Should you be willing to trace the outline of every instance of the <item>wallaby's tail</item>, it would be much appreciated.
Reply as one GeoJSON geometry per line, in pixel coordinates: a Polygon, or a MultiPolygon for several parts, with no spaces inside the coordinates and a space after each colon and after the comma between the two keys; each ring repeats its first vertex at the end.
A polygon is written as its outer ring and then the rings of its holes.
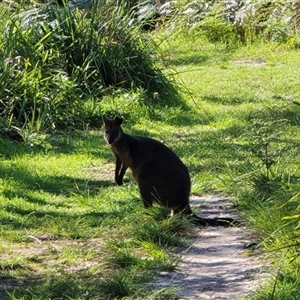
{"type": "Polygon", "coordinates": [[[225,226],[223,227],[235,226],[240,225],[240,222],[232,218],[226,217],[222,218],[201,218],[198,216],[194,214],[192,214],[191,217],[191,222],[197,225],[206,226],[225,226]]]}
{"type": "Polygon", "coordinates": [[[202,218],[193,213],[191,209],[190,205],[188,205],[180,212],[182,213],[188,217],[192,223],[196,225],[207,226],[222,226],[227,227],[240,225],[239,221],[229,217],[211,218],[202,218]]]}

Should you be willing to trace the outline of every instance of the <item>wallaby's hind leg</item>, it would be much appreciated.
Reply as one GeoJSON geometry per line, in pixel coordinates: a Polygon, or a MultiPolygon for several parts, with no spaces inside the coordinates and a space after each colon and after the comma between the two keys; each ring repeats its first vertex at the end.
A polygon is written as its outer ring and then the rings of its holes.
{"type": "Polygon", "coordinates": [[[142,199],[144,206],[144,208],[149,208],[153,206],[153,201],[152,197],[148,197],[150,196],[148,195],[147,194],[143,196],[142,192],[141,194],[142,199]]]}
{"type": "Polygon", "coordinates": [[[115,180],[118,185],[122,185],[123,183],[123,178],[126,171],[128,167],[122,162],[120,158],[116,156],[116,160],[115,175],[115,180]]]}
{"type": "Polygon", "coordinates": [[[182,214],[187,215],[192,215],[193,213],[189,204],[188,205],[175,208],[174,211],[175,214],[180,214],[178,213],[182,214]]]}
{"type": "Polygon", "coordinates": [[[141,184],[139,184],[139,188],[141,197],[144,205],[144,208],[148,208],[152,207],[154,198],[153,197],[153,196],[147,185],[141,184]]]}

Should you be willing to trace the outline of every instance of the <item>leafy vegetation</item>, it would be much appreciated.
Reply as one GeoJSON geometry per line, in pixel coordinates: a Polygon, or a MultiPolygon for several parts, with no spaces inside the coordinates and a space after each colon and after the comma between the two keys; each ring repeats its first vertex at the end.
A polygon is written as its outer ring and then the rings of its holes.
{"type": "Polygon", "coordinates": [[[168,28],[173,34],[186,32],[187,30],[194,35],[200,35],[205,36],[210,42],[222,42],[228,45],[235,45],[239,42],[244,43],[248,43],[261,38],[278,42],[286,42],[295,47],[299,47],[299,38],[297,34],[299,27],[299,2],[294,0],[284,1],[246,0],[247,1],[235,0],[218,1],[216,0],[196,0],[192,1],[175,1],[166,3],[166,11],[171,21],[167,23],[168,28]]]}
{"type": "Polygon", "coordinates": [[[171,83],[156,62],[159,60],[154,42],[149,35],[142,36],[138,25],[134,25],[133,11],[126,7],[125,2],[121,2],[116,6],[101,1],[93,6],[87,11],[77,9],[73,10],[67,5],[61,6],[53,4],[45,4],[25,10],[8,8],[2,5],[1,58],[1,64],[2,75],[0,79],[0,84],[4,87],[1,91],[2,107],[0,113],[5,123],[36,131],[43,129],[63,128],[72,126],[82,129],[87,123],[93,126],[99,123],[101,114],[97,108],[101,103],[100,99],[106,95],[119,97],[129,90],[136,91],[140,98],[137,102],[149,108],[155,99],[165,99],[154,95],[167,96],[168,92],[176,93],[171,83]],[[153,97],[143,97],[144,92],[149,93],[153,97]]]}
{"type": "Polygon", "coordinates": [[[188,237],[193,234],[193,226],[181,218],[166,218],[166,212],[157,206],[146,212],[142,206],[136,185],[129,175],[123,187],[113,185],[113,158],[100,133],[100,117],[103,113],[120,114],[125,117],[125,131],[162,140],[182,158],[190,170],[193,194],[221,192],[232,196],[245,223],[256,231],[272,265],[270,281],[253,295],[250,299],[297,299],[299,292],[299,245],[300,195],[299,152],[300,96],[298,79],[299,59],[296,19],[298,9],[295,1],[277,2],[269,1],[265,12],[261,12],[265,1],[246,1],[234,8],[235,16],[245,12],[242,24],[231,20],[218,1],[191,1],[176,5],[173,15],[160,30],[151,33],[141,31],[131,9],[123,6],[106,6],[84,10],[71,10],[66,6],[44,5],[35,7],[1,4],[0,71],[0,102],[1,126],[15,125],[25,142],[19,143],[0,136],[0,299],[104,299],[149,297],[153,299],[170,298],[174,291],[169,289],[153,291],[150,283],[157,272],[175,270],[178,258],[174,251],[186,246],[188,237]],[[250,6],[257,8],[254,15],[246,15],[250,6]],[[189,14],[181,13],[192,7],[196,8],[189,14]],[[280,30],[284,29],[282,38],[275,38],[280,30]],[[282,22],[286,15],[291,17],[287,23],[282,22]],[[256,17],[258,26],[251,25],[256,17]],[[261,15],[268,18],[262,22],[261,15]]]}

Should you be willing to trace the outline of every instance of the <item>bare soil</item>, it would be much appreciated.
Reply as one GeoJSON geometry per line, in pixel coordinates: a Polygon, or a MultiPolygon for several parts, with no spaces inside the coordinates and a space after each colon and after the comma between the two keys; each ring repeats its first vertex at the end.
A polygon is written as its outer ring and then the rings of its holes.
{"type": "MultiPolygon", "coordinates": [[[[267,277],[267,267],[265,258],[259,247],[257,247],[257,237],[249,230],[243,226],[233,227],[207,227],[196,230],[196,235],[190,240],[191,246],[181,254],[181,261],[176,272],[161,272],[153,286],[154,290],[169,287],[177,288],[178,291],[175,299],[203,300],[208,299],[244,299],[257,289],[260,285],[267,277]]],[[[194,212],[203,217],[233,217],[237,219],[236,212],[233,208],[228,199],[216,196],[210,196],[208,197],[192,197],[191,202],[194,212]]]]}

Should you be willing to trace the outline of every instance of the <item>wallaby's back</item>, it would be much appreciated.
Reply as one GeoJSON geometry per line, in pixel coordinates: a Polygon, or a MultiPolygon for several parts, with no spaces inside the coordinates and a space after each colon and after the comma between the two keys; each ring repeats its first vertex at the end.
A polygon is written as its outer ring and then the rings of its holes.
{"type": "Polygon", "coordinates": [[[184,211],[187,213],[192,213],[189,206],[190,182],[190,177],[186,167],[174,152],[158,141],[148,138],[129,135],[124,133],[121,127],[122,119],[117,117],[111,119],[104,116],[103,119],[105,130],[104,136],[116,157],[116,162],[115,179],[118,184],[122,184],[123,177],[128,166],[131,170],[134,178],[138,184],[141,196],[145,207],[152,206],[154,201],[162,205],[170,208],[176,212],[184,211]]]}

